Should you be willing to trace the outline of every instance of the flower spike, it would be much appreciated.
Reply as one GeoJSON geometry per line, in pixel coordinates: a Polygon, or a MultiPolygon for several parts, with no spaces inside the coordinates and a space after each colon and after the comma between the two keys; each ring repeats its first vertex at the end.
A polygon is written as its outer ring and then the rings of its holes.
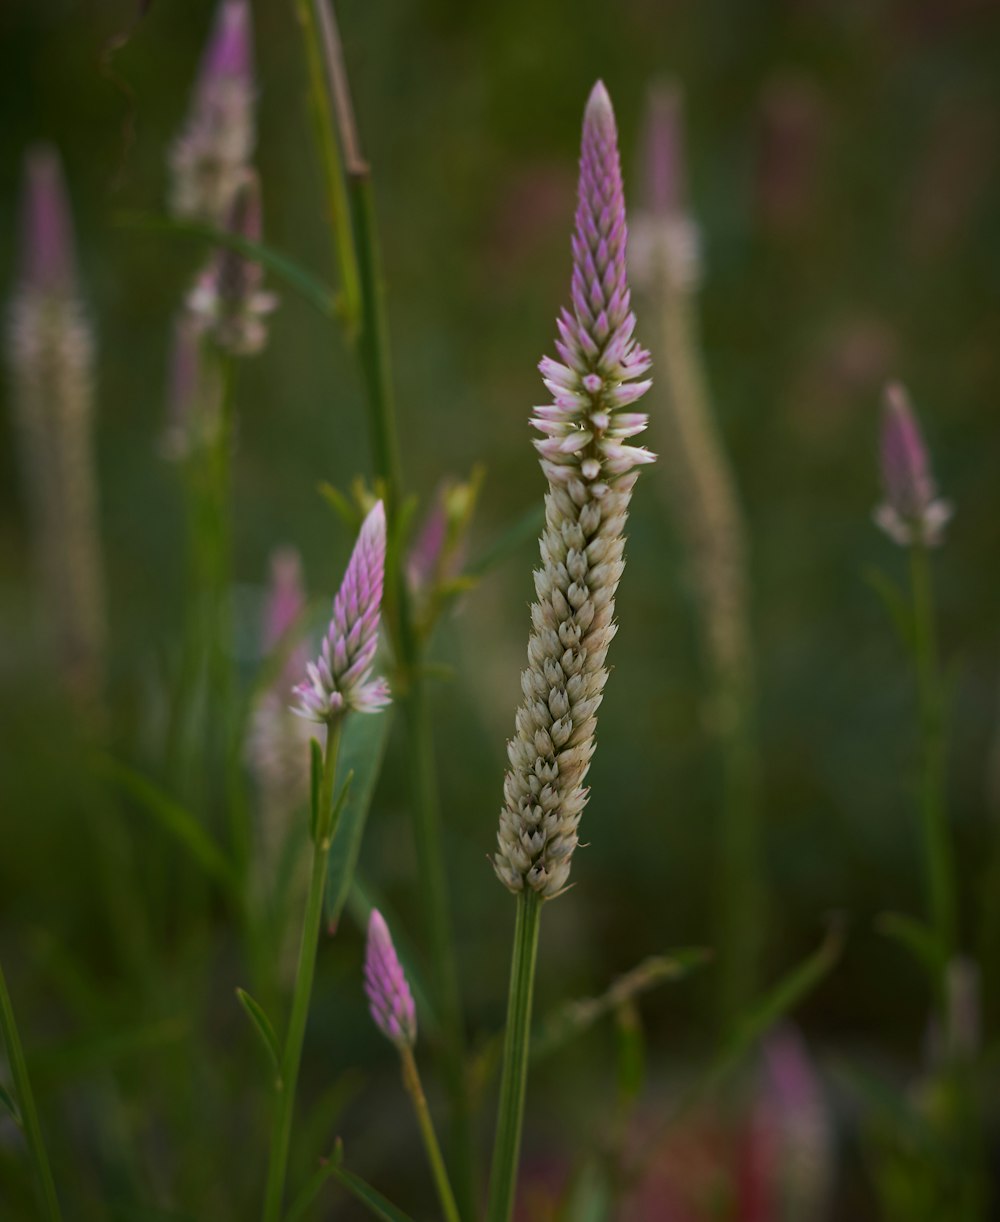
{"type": "Polygon", "coordinates": [[[369,1001],[371,1015],[378,1029],[391,1041],[399,1046],[414,1046],[417,1030],[415,1005],[406,977],[397,955],[386,923],[380,912],[373,908],[369,920],[364,973],[365,979],[365,991],[369,1001]]]}
{"type": "Polygon", "coordinates": [[[881,464],[885,498],[874,514],[876,523],[895,543],[905,546],[921,543],[926,546],[938,546],[943,540],[943,530],[953,513],[951,503],[938,498],[925,443],[906,390],[899,382],[886,386],[881,444],[881,464]]]}
{"type": "Polygon", "coordinates": [[[531,423],[542,437],[534,442],[549,484],[544,531],[540,543],[542,566],[536,573],[527,669],[522,673],[523,702],[515,717],[494,866],[498,878],[514,893],[530,888],[546,900],[566,889],[580,818],[588,796],[585,780],[595,747],[596,714],[607,678],[606,655],[615,632],[614,597],[624,566],[624,526],[639,467],[655,460],[650,452],[627,442],[646,428],[647,416],[631,409],[648,388],[649,355],[633,337],[635,327],[626,272],[627,229],[614,114],[606,89],[599,81],[590,95],[584,118],[577,213],[572,245],[571,310],[563,310],[558,320],[557,359],[545,358],[539,368],[554,401],[535,410],[531,423]]]}
{"type": "Polygon", "coordinates": [[[334,601],[332,618],[318,660],[306,666],[308,681],[295,686],[296,713],[309,720],[328,723],[349,710],[365,713],[377,712],[391,701],[385,678],[370,678],[377,646],[384,575],[386,540],[386,522],[383,504],[379,500],[365,518],[342,583],[334,601]]]}

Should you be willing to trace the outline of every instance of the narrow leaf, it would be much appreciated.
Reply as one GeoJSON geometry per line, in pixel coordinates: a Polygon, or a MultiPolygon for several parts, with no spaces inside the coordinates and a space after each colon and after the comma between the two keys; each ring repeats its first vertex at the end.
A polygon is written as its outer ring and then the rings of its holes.
{"type": "Polygon", "coordinates": [[[477,559],[465,567],[465,577],[481,578],[498,566],[530,541],[537,540],[544,524],[544,508],[540,506],[531,509],[498,536],[477,559]]]}
{"type": "Polygon", "coordinates": [[[791,1012],[830,971],[839,957],[844,937],[843,921],[836,919],[830,923],[826,936],[817,950],[780,980],[756,1003],[736,1021],[721,1050],[712,1063],[701,1085],[695,1089],[699,1098],[717,1088],[758,1042],[777,1022],[791,1012]]]}
{"type": "Polygon", "coordinates": [[[621,1104],[627,1108],[641,1093],[645,1077],[645,1042],[641,1016],[634,998],[629,998],[617,1007],[615,1017],[618,1095],[621,1104]]]}
{"type": "Polygon", "coordinates": [[[710,960],[710,952],[702,948],[684,948],[670,954],[649,957],[614,981],[604,993],[598,996],[566,1003],[545,1019],[532,1042],[532,1060],[539,1060],[549,1055],[630,999],[639,996],[663,983],[681,980],[710,960]]]}
{"type": "Polygon", "coordinates": [[[229,859],[192,813],[164,792],[148,778],[136,770],[110,756],[98,756],[95,766],[99,774],[116,785],[140,805],[184,848],[206,873],[231,891],[237,889],[235,874],[229,859]]]}
{"type": "Polygon", "coordinates": [[[336,1164],[331,1164],[328,1173],[359,1201],[365,1205],[371,1215],[385,1222],[413,1222],[408,1216],[390,1202],[381,1194],[358,1176],[336,1164]]]}
{"type": "Polygon", "coordinates": [[[115,216],[115,223],[118,227],[195,239],[205,244],[232,249],[271,271],[327,318],[337,318],[340,311],[339,300],[334,291],[289,257],[264,244],[254,241],[234,232],[219,229],[208,224],[144,213],[126,212],[115,216]]]}
{"type": "Polygon", "coordinates": [[[348,718],[344,726],[340,750],[340,767],[354,775],[348,791],[342,794],[343,804],[335,825],[336,830],[330,850],[326,889],[326,916],[329,925],[335,927],[341,917],[360,854],[365,825],[383,760],[391,723],[391,708],[376,715],[357,715],[348,718]]]}
{"type": "Polygon", "coordinates": [[[238,987],[235,991],[238,999],[259,1037],[273,1069],[276,1081],[281,1081],[281,1054],[279,1044],[271,1022],[260,1004],[245,990],[238,987]]]}
{"type": "Polygon", "coordinates": [[[928,974],[936,988],[943,966],[943,958],[940,946],[932,930],[918,920],[899,913],[889,912],[881,914],[877,919],[876,926],[878,932],[902,945],[928,974]]]}
{"type": "Polygon", "coordinates": [[[0,1105],[10,1116],[20,1128],[22,1125],[21,1116],[15,1100],[9,1091],[0,1084],[0,1105]]]}

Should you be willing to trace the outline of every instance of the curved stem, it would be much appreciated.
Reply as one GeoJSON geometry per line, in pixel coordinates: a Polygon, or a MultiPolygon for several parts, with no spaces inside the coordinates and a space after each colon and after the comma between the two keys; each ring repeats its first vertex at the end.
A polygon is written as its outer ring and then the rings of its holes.
{"type": "Polygon", "coordinates": [[[542,902],[533,890],[518,894],[503,1063],[497,1125],[491,1174],[488,1222],[509,1222],[515,1201],[527,1076],[533,990],[542,902]]]}
{"type": "Polygon", "coordinates": [[[911,575],[914,615],[914,649],[916,665],[923,755],[921,772],[920,801],[930,917],[939,945],[942,973],[941,988],[943,1002],[947,965],[956,951],[957,927],[952,850],[947,827],[944,711],[937,651],[935,618],[927,548],[918,542],[910,548],[911,575]]]}
{"type": "Polygon", "coordinates": [[[404,1085],[412,1101],[435,1183],[445,1222],[460,1222],[460,1216],[422,1086],[412,1049],[408,1044],[400,1048],[404,1085]]]}
{"type": "Polygon", "coordinates": [[[0,1025],[17,1096],[21,1122],[35,1171],[38,1194],[43,1216],[53,1222],[59,1222],[62,1216],[38,1115],[26,1062],[3,970],[0,965],[0,1025]]]}
{"type": "Polygon", "coordinates": [[[335,830],[333,823],[333,794],[340,735],[340,721],[335,721],[328,727],[315,836],[312,848],[313,858],[293,994],[292,1007],[281,1063],[281,1072],[278,1084],[263,1216],[264,1222],[278,1222],[281,1217],[296,1090],[314,977],[316,953],[322,916],[329,849],[335,830]]]}

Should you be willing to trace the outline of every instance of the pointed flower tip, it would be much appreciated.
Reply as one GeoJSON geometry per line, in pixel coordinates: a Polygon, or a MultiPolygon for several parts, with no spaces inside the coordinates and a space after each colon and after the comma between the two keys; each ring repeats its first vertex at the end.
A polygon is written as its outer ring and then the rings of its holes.
{"type": "Polygon", "coordinates": [[[47,144],[38,144],[26,153],[22,211],[22,279],[25,286],[42,293],[65,293],[72,291],[74,276],[73,230],[70,210],[60,158],[55,148],[47,144]]]}
{"type": "Polygon", "coordinates": [[[383,503],[379,500],[369,512],[362,525],[342,582],[334,600],[332,616],[319,659],[307,667],[307,680],[296,687],[296,713],[310,720],[328,723],[351,710],[361,713],[375,713],[390,703],[389,689],[384,679],[371,677],[378,642],[386,548],[386,521],[383,503]]]}
{"type": "Polygon", "coordinates": [[[415,1005],[405,974],[396,952],[387,924],[379,911],[373,907],[369,919],[364,972],[365,990],[373,1020],[380,1031],[390,1040],[400,1046],[415,1044],[417,1029],[415,1005]]]}
{"type": "Polygon", "coordinates": [[[252,28],[247,0],[223,0],[218,9],[212,34],[205,53],[202,76],[205,81],[228,77],[246,79],[252,75],[252,28]]]}
{"type": "Polygon", "coordinates": [[[904,546],[920,543],[935,547],[942,541],[944,527],[952,514],[951,504],[938,498],[926,445],[907,392],[901,382],[888,383],[883,396],[884,409],[880,453],[880,462],[885,498],[876,511],[875,520],[894,542],[904,546]]]}
{"type": "Polygon", "coordinates": [[[585,126],[596,129],[607,135],[616,135],[616,128],[614,112],[610,97],[602,80],[598,80],[593,87],[589,96],[585,111],[585,126]]]}

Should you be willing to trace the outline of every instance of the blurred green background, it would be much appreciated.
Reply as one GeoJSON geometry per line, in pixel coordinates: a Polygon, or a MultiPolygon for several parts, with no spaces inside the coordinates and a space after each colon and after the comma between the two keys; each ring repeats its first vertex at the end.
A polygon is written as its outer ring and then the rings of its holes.
{"type": "MultiPolygon", "coordinates": [[[[1000,757],[995,753],[1000,687],[1000,421],[1000,5],[983,0],[788,0],[784,3],[520,0],[494,5],[343,0],[338,7],[363,141],[375,171],[407,486],[426,502],[443,476],[487,464],[472,554],[538,501],[544,489],[526,426],[559,305],[566,301],[580,111],[593,80],[602,76],[617,107],[627,188],[638,193],[640,126],[647,84],[669,74],[685,89],[691,201],[704,241],[703,338],[712,391],[749,519],[759,676],[769,923],[765,975],[774,979],[818,943],[829,910],[849,916],[844,957],[798,1015],[818,1061],[865,1058],[901,1082],[919,1069],[928,1009],[925,984],[906,954],[874,931],[877,914],[924,907],[911,782],[916,752],[913,677],[866,573],[874,566],[902,579],[906,558],[874,528],[879,390],[889,375],[909,384],[956,518],[934,563],[953,698],[949,793],[960,864],[963,942],[974,951],[990,855],[1000,830],[1000,757]]],[[[190,1107],[211,1109],[219,1150],[196,1150],[194,1180],[257,1175],[259,1124],[218,1102],[265,1082],[220,1083],[235,1044],[252,1080],[256,1054],[231,995],[244,973],[223,913],[214,914],[211,985],[194,1014],[183,992],[185,937],[174,908],[151,913],[164,988],[158,1008],[142,1010],[117,952],[120,917],[108,909],[104,791],[88,779],[45,657],[9,411],[0,409],[0,807],[0,945],[29,1049],[39,1049],[41,1103],[72,1216],[101,1218],[100,1195],[134,1191],[125,1165],[142,1145],[138,1178],[150,1199],[172,1202],[147,1150],[175,1146],[184,1125],[155,1057],[195,1075],[190,1107]],[[108,1047],[139,1022],[169,1024],[150,1047],[108,1047]],[[188,1060],[189,1024],[209,1033],[210,1053],[188,1060]]],[[[183,621],[184,530],[177,475],[159,454],[171,318],[203,254],[192,242],[115,227],[118,211],[163,211],[166,149],[181,125],[212,6],[155,0],[140,22],[134,4],[6,0],[0,14],[0,284],[13,284],[22,152],[39,137],[60,147],[76,215],[83,287],[98,334],[98,456],[110,607],[114,749],[140,765],[157,754],[157,694],[183,621]],[[130,41],[102,68],[104,48],[136,20],[130,41]]],[[[712,940],[711,865],[719,796],[691,601],[658,467],[638,483],[609,682],[572,892],[545,910],[537,1005],[595,992],[647,954],[712,940]]],[[[351,541],[316,489],[370,473],[362,395],[349,351],[288,287],[266,348],[241,377],[235,499],[240,652],[248,659],[270,550],[289,542],[302,550],[310,593],[331,595],[351,541]]],[[[434,655],[455,671],[434,689],[434,713],[462,976],[473,1030],[489,1033],[502,1022],[513,905],[488,868],[528,626],[533,543],[472,591],[439,633],[434,655]]],[[[430,1199],[390,1051],[368,1025],[360,985],[361,939],[347,923],[322,956],[305,1079],[311,1093],[358,1066],[339,1126],[355,1164],[400,1201],[430,1199]]],[[[305,109],[301,50],[290,3],[254,3],[266,241],[328,275],[319,174],[305,109]]],[[[565,1168],[600,1128],[614,1084],[609,1031],[601,1028],[547,1064],[529,1088],[530,1157],[565,1168]]],[[[710,969],[643,1002],[654,1096],[705,1055],[710,969]]],[[[405,785],[394,739],[361,859],[408,925],[418,922],[405,785]]],[[[850,1099],[830,1076],[831,1105],[842,1119],[836,1218],[876,1217],[850,1099]]],[[[119,861],[174,877],[180,852],[131,811],[119,861]]],[[[985,1040],[1000,1036],[1000,966],[990,963],[985,979],[985,1040]]],[[[16,1140],[0,1126],[0,1203],[18,1160],[16,1140]]],[[[669,449],[652,392],[651,448],[669,449]]],[[[640,298],[638,334],[657,354],[640,298]]]]}

